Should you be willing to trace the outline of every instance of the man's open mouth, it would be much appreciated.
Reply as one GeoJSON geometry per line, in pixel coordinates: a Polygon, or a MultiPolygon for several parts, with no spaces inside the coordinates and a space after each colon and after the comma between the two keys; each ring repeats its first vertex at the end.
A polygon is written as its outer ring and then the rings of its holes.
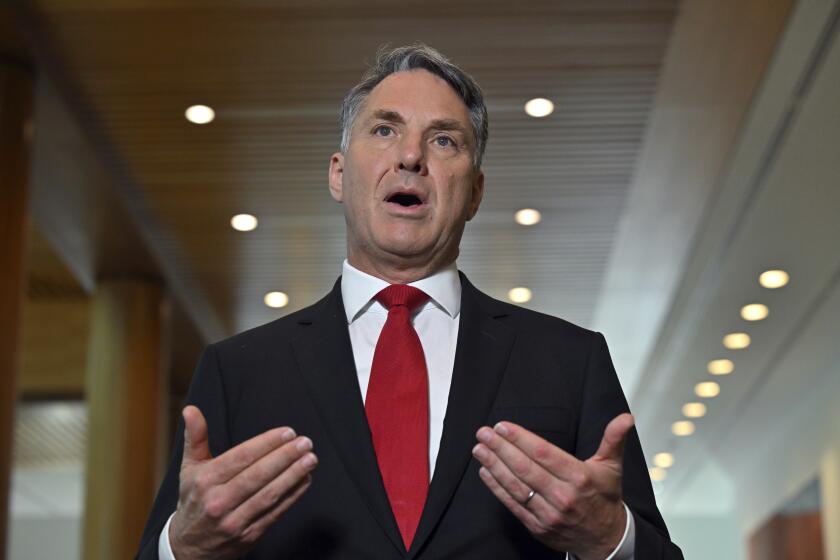
{"type": "Polygon", "coordinates": [[[419,196],[413,194],[403,193],[396,193],[387,199],[387,202],[392,203],[398,204],[404,207],[410,207],[422,205],[423,203],[419,196]]]}

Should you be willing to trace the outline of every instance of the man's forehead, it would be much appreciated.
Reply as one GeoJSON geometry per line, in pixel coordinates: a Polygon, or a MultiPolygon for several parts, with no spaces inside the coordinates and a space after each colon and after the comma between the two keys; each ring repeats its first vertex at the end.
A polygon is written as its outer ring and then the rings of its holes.
{"type": "Polygon", "coordinates": [[[393,73],[381,81],[370,93],[365,100],[363,107],[363,114],[366,120],[387,115],[409,117],[408,113],[423,112],[433,119],[462,121],[469,118],[467,106],[451,86],[437,75],[422,69],[417,69],[393,73]]]}

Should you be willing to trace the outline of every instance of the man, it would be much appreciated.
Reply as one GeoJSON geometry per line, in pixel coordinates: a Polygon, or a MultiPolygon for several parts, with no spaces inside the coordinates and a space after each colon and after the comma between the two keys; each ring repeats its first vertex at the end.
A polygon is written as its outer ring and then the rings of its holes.
{"type": "Polygon", "coordinates": [[[602,336],[557,319],[493,300],[473,287],[454,267],[464,226],[477,212],[485,185],[480,163],[487,137],[487,117],[481,93],[472,79],[431,48],[417,45],[380,53],[375,65],[343,101],[341,151],[330,158],[329,183],[331,196],[345,207],[348,252],[343,274],[331,293],[311,307],[206,348],[194,376],[171,462],[143,536],[138,558],[212,558],[561,558],[637,560],[682,558],[657,511],[640,445],[602,336]]]}

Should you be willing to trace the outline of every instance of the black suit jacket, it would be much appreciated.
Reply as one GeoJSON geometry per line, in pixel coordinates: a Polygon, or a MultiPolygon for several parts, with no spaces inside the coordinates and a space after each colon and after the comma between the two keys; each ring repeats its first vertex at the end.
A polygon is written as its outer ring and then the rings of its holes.
{"type": "MultiPolygon", "coordinates": [[[[382,484],[363,407],[339,284],[322,300],[308,308],[207,347],[193,377],[186,403],[198,406],[207,418],[210,448],[214,456],[269,429],[286,425],[311,438],[319,460],[310,489],[279,521],[269,528],[245,559],[451,559],[565,558],[536,541],[490,492],[478,477],[479,465],[471,455],[477,429],[504,419],[518,423],[580,458],[588,458],[596,451],[608,421],[628,409],[603,336],[565,321],[495,300],[477,290],[462,274],[461,316],[452,382],[439,452],[424,511],[410,551],[404,548],[382,484]]],[[[634,429],[627,440],[623,484],[624,500],[634,514],[636,526],[636,560],[678,559],[683,555],[671,541],[656,506],[638,437],[634,429]]],[[[178,429],[171,462],[141,540],[138,558],[157,559],[158,537],[168,517],[176,508],[183,443],[183,420],[178,429]]]]}

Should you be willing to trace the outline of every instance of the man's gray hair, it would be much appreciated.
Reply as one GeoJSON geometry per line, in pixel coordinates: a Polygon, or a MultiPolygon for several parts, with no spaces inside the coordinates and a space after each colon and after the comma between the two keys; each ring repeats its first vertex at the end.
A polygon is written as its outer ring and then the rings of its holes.
{"type": "Polygon", "coordinates": [[[438,51],[424,44],[417,44],[390,49],[383,47],[379,49],[374,64],[366,72],[361,81],[348,92],[343,101],[340,118],[342,133],[340,150],[345,154],[349,146],[352,126],[367,96],[380,82],[390,75],[399,72],[417,69],[423,69],[438,76],[447,82],[464,102],[468,109],[475,143],[473,157],[473,164],[476,170],[480,168],[488,136],[488,117],[481,90],[473,78],[451,62],[438,51]]]}

